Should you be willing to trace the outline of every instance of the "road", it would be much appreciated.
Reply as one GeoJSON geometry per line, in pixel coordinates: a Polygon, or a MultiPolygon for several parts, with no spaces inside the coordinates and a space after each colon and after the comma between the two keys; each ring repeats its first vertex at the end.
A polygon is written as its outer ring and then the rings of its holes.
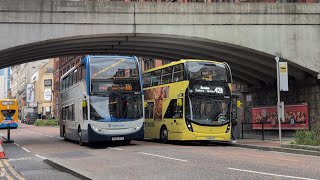
{"type": "MultiPolygon", "coordinates": [[[[59,128],[55,127],[38,127],[30,125],[20,124],[21,126],[17,129],[12,131],[11,137],[16,143],[12,145],[4,144],[6,150],[8,146],[14,146],[17,148],[11,148],[12,152],[6,152],[9,156],[7,161],[17,157],[9,157],[13,154],[24,151],[22,158],[36,157],[38,160],[47,158],[59,163],[66,167],[73,169],[93,179],[167,179],[306,179],[320,179],[320,157],[275,152],[263,151],[233,147],[229,145],[213,144],[205,146],[192,143],[166,144],[157,143],[153,141],[134,141],[128,146],[99,144],[92,146],[80,146],[74,142],[67,142],[59,137],[59,128]]],[[[24,165],[26,160],[10,161],[16,163],[13,167],[22,177],[24,174],[18,167],[24,165]]],[[[71,176],[63,179],[76,178],[71,176]]],[[[5,134],[5,130],[0,131],[5,134]]],[[[38,177],[34,176],[30,179],[38,177]]]]}

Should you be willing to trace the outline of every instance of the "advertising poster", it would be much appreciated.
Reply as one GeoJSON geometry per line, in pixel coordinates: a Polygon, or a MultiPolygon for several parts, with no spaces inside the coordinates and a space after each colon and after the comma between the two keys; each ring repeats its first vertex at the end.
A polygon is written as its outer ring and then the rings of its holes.
{"type": "Polygon", "coordinates": [[[150,100],[154,99],[155,101],[155,106],[154,119],[160,121],[162,120],[162,112],[163,102],[164,98],[168,98],[169,96],[169,87],[167,86],[163,87],[162,87],[151,89],[145,90],[145,100],[150,100]]]}
{"type": "MultiPolygon", "coordinates": [[[[285,119],[281,121],[281,130],[285,130],[308,129],[309,125],[308,109],[308,105],[306,104],[303,104],[299,105],[289,105],[285,106],[285,119]]],[[[274,107],[262,107],[252,108],[252,123],[260,123],[265,122],[264,125],[264,129],[269,130],[277,130],[279,125],[278,122],[277,110],[276,106],[272,106],[274,107]]],[[[259,124],[252,124],[252,128],[255,130],[261,129],[263,125],[259,124]]]]}
{"type": "Polygon", "coordinates": [[[51,89],[45,89],[44,92],[44,100],[49,101],[51,100],[51,96],[52,94],[51,89]]]}
{"type": "Polygon", "coordinates": [[[34,85],[32,84],[27,84],[27,90],[26,101],[29,102],[34,102],[34,85]]]}

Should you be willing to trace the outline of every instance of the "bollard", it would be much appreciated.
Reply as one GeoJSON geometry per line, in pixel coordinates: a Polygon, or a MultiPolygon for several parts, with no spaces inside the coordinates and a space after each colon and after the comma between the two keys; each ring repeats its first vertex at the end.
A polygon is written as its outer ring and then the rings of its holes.
{"type": "Polygon", "coordinates": [[[244,130],[243,127],[244,129],[243,125],[245,124],[241,123],[242,127],[242,139],[244,139],[244,130]]]}
{"type": "Polygon", "coordinates": [[[3,143],[13,143],[14,141],[10,139],[10,125],[8,122],[7,127],[7,139],[3,137],[5,140],[4,139],[3,143]]]}
{"type": "Polygon", "coordinates": [[[10,141],[10,124],[8,124],[7,127],[8,127],[7,134],[7,140],[10,141]]]}
{"type": "Polygon", "coordinates": [[[264,140],[264,123],[262,123],[262,140],[264,140]]]}

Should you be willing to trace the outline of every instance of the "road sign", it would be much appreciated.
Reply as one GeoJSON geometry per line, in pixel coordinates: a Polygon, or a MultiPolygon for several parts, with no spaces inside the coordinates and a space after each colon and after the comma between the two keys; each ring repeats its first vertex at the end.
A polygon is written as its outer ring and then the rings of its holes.
{"type": "Polygon", "coordinates": [[[29,102],[28,105],[28,107],[34,108],[32,107],[37,107],[37,102],[29,102]]]}
{"type": "Polygon", "coordinates": [[[280,91],[288,91],[288,73],[287,62],[279,62],[279,67],[280,83],[280,91]]]}

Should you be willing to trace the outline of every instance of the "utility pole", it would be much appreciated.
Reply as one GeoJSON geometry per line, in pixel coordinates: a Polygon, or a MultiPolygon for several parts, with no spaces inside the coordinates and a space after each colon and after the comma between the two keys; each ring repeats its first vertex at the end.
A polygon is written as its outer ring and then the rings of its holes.
{"type": "Polygon", "coordinates": [[[276,62],[277,76],[277,95],[278,99],[277,104],[277,113],[278,117],[279,129],[279,138],[280,144],[282,144],[281,131],[281,116],[280,111],[281,113],[280,104],[281,106],[280,97],[280,78],[279,63],[280,58],[279,57],[275,57],[276,62]]]}

